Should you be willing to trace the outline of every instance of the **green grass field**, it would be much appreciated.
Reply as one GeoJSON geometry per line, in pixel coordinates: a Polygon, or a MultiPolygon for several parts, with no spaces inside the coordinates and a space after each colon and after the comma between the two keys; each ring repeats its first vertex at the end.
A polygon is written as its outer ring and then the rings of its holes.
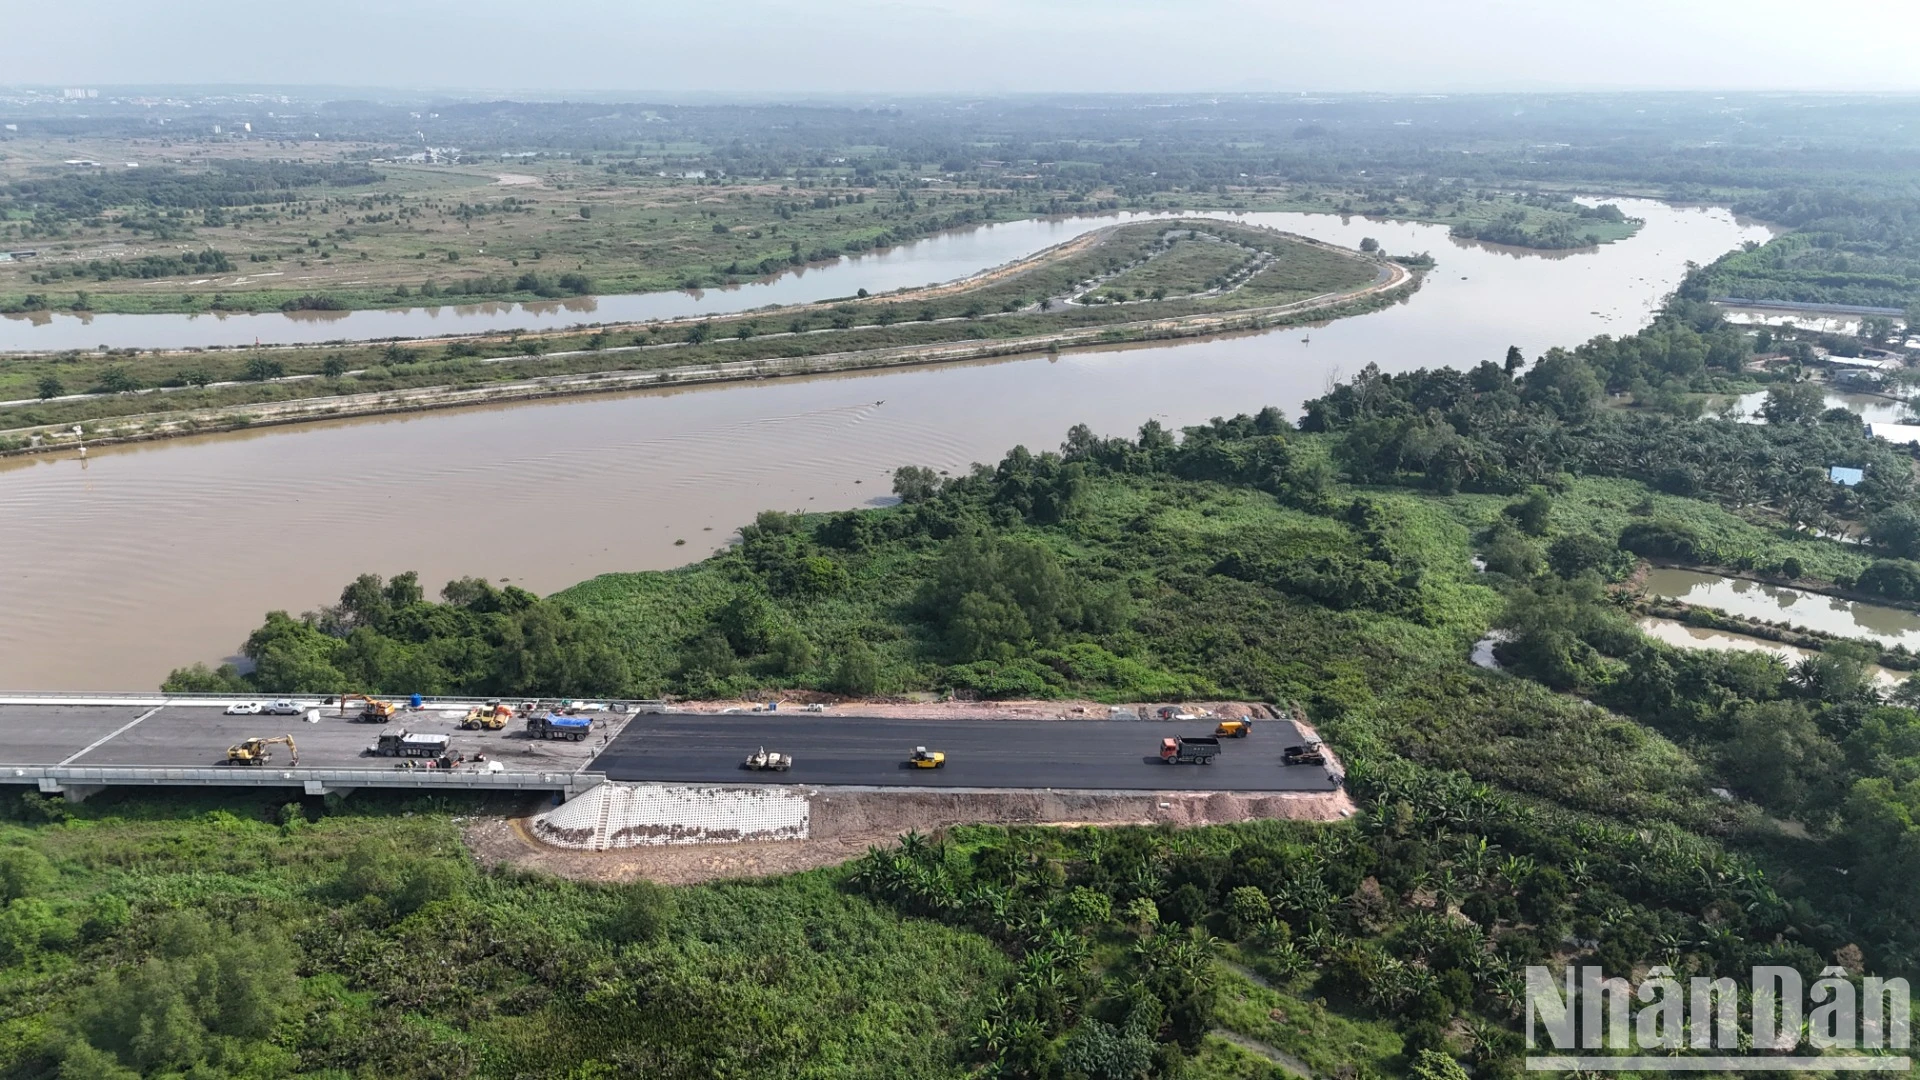
{"type": "Polygon", "coordinates": [[[1253,257],[1247,250],[1236,245],[1211,240],[1177,239],[1166,252],[1143,266],[1126,271],[1101,286],[1097,293],[1136,299],[1146,298],[1157,290],[1164,290],[1163,295],[1181,296],[1213,289],[1232,272],[1247,265],[1253,257]]]}
{"type": "Polygon", "coordinates": [[[87,1046],[146,1064],[145,1075],[240,1076],[615,1076],[614,1069],[666,1077],[955,1077],[981,996],[1009,963],[981,936],[911,920],[839,888],[842,871],[670,891],[596,886],[530,875],[478,873],[460,841],[456,817],[503,806],[366,794],[328,814],[311,804],[245,795],[104,796],[79,808],[51,807],[64,824],[0,825],[12,902],[0,917],[0,1077],[79,1075],[115,1078],[138,1075],[93,1064],[87,1046]],[[203,1001],[196,971],[218,972],[222,1003],[203,1001]],[[128,1036],[161,1025],[166,1038],[128,1036]]]}

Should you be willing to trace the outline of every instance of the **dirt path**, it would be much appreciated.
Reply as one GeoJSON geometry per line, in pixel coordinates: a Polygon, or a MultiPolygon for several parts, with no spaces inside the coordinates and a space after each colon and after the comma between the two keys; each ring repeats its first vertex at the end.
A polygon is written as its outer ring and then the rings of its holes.
{"type": "Polygon", "coordinates": [[[1253,970],[1242,965],[1221,959],[1220,964],[1247,981],[1266,990],[1279,992],[1277,988],[1265,977],[1253,970]]]}
{"type": "MultiPolygon", "coordinates": [[[[1311,1078],[1313,1074],[1310,1066],[1297,1057],[1261,1041],[1226,1028],[1213,1028],[1212,1033],[1231,1043],[1263,1057],[1277,1065],[1301,1076],[1311,1078]]],[[[1272,992],[1282,992],[1263,976],[1249,968],[1226,960],[1216,960],[1218,964],[1251,984],[1272,992]]]]}
{"type": "MultiPolygon", "coordinates": [[[[817,703],[828,713],[890,719],[1001,719],[1013,720],[1110,718],[1117,720],[1137,720],[1162,707],[1173,707],[1193,717],[1205,719],[1251,716],[1257,719],[1285,718],[1265,704],[1241,701],[1217,701],[1105,704],[1086,699],[1006,700],[985,701],[945,700],[855,700],[822,693],[799,691],[780,694],[780,711],[796,711],[817,703]]],[[[743,700],[674,702],[673,711],[685,713],[722,713],[758,711],[765,703],[743,700]]]]}
{"type": "Polygon", "coordinates": [[[1303,1061],[1270,1045],[1226,1028],[1213,1028],[1210,1033],[1232,1044],[1257,1055],[1280,1067],[1301,1077],[1311,1079],[1314,1073],[1303,1061]]]}

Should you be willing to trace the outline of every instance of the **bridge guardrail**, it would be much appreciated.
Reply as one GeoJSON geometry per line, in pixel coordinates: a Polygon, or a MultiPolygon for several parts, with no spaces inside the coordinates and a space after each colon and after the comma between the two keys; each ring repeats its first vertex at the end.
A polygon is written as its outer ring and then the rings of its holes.
{"type": "MultiPolygon", "coordinates": [[[[0,692],[0,704],[79,704],[102,703],[156,706],[165,705],[216,705],[287,698],[308,707],[327,708],[326,697],[340,698],[339,694],[292,694],[260,693],[255,695],[146,692],[87,692],[65,691],[29,692],[0,692]]],[[[630,712],[671,708],[671,703],[657,699],[625,699],[598,697],[578,697],[562,698],[545,696],[536,700],[556,705],[561,700],[623,707],[630,712]]],[[[475,695],[439,696],[422,695],[422,707],[479,705],[491,700],[500,700],[517,705],[520,701],[536,699],[529,695],[516,695],[500,698],[490,698],[475,695]]],[[[411,699],[411,694],[378,694],[374,696],[405,703],[411,699]]]]}
{"type": "Polygon", "coordinates": [[[84,786],[141,785],[292,786],[313,783],[340,788],[369,787],[487,789],[502,790],[571,790],[595,784],[603,777],[567,770],[498,772],[421,769],[154,767],[0,766],[0,783],[38,783],[43,781],[84,786]]]}

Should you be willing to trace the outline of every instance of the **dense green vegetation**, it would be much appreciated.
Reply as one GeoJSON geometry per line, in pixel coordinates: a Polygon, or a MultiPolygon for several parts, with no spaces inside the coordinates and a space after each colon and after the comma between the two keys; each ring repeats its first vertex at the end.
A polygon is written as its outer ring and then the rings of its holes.
{"type": "Polygon", "coordinates": [[[971,1024],[983,1014],[978,988],[998,982],[1010,965],[982,938],[909,921],[838,887],[839,873],[669,891],[644,884],[602,887],[513,873],[477,873],[448,814],[489,808],[355,795],[355,806],[174,796],[77,807],[12,794],[0,836],[0,1076],[100,1080],[163,1078],[528,1077],[956,1077],[971,1024]]]}
{"type": "Polygon", "coordinates": [[[1791,227],[1796,231],[1760,247],[1728,255],[1713,266],[1706,281],[1715,296],[1872,306],[1911,311],[1920,298],[1920,206],[1908,192],[1866,193],[1795,189],[1768,193],[1736,204],[1737,210],[1791,227]]]}
{"type": "MultiPolygon", "coordinates": [[[[1629,235],[1635,226],[1615,204],[1607,203],[1596,206],[1584,206],[1564,197],[1535,196],[1522,200],[1521,205],[1479,219],[1469,218],[1453,225],[1450,232],[1457,237],[1507,245],[1551,250],[1590,246],[1629,235]]],[[[1466,204],[1461,202],[1457,213],[1465,216],[1466,204]]]]}
{"type": "Polygon", "coordinates": [[[42,228],[57,229],[62,219],[91,217],[107,211],[131,206],[161,212],[237,207],[272,202],[292,202],[296,192],[323,187],[364,187],[378,183],[384,176],[360,164],[325,165],[228,159],[214,161],[206,168],[189,172],[174,168],[146,168],[75,172],[71,169],[45,178],[20,179],[0,186],[0,206],[33,208],[35,221],[42,228]]]}

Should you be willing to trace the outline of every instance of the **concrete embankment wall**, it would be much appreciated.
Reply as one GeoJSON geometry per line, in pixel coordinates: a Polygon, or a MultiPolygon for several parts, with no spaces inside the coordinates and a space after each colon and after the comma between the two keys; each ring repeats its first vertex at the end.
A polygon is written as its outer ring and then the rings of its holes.
{"type": "Polygon", "coordinates": [[[668,844],[807,839],[809,835],[810,805],[806,796],[784,787],[731,788],[675,785],[605,783],[555,809],[532,819],[531,832],[536,838],[555,846],[580,850],[601,850],[668,844]]]}
{"type": "Polygon", "coordinates": [[[813,788],[767,785],[724,787],[609,782],[596,787],[568,803],[531,820],[528,832],[542,842],[565,849],[595,851],[665,845],[784,840],[832,840],[889,837],[911,830],[924,832],[969,823],[1087,825],[1159,824],[1204,825],[1263,819],[1335,821],[1354,812],[1345,790],[1321,793],[1147,792],[1046,790],[813,788]]]}

